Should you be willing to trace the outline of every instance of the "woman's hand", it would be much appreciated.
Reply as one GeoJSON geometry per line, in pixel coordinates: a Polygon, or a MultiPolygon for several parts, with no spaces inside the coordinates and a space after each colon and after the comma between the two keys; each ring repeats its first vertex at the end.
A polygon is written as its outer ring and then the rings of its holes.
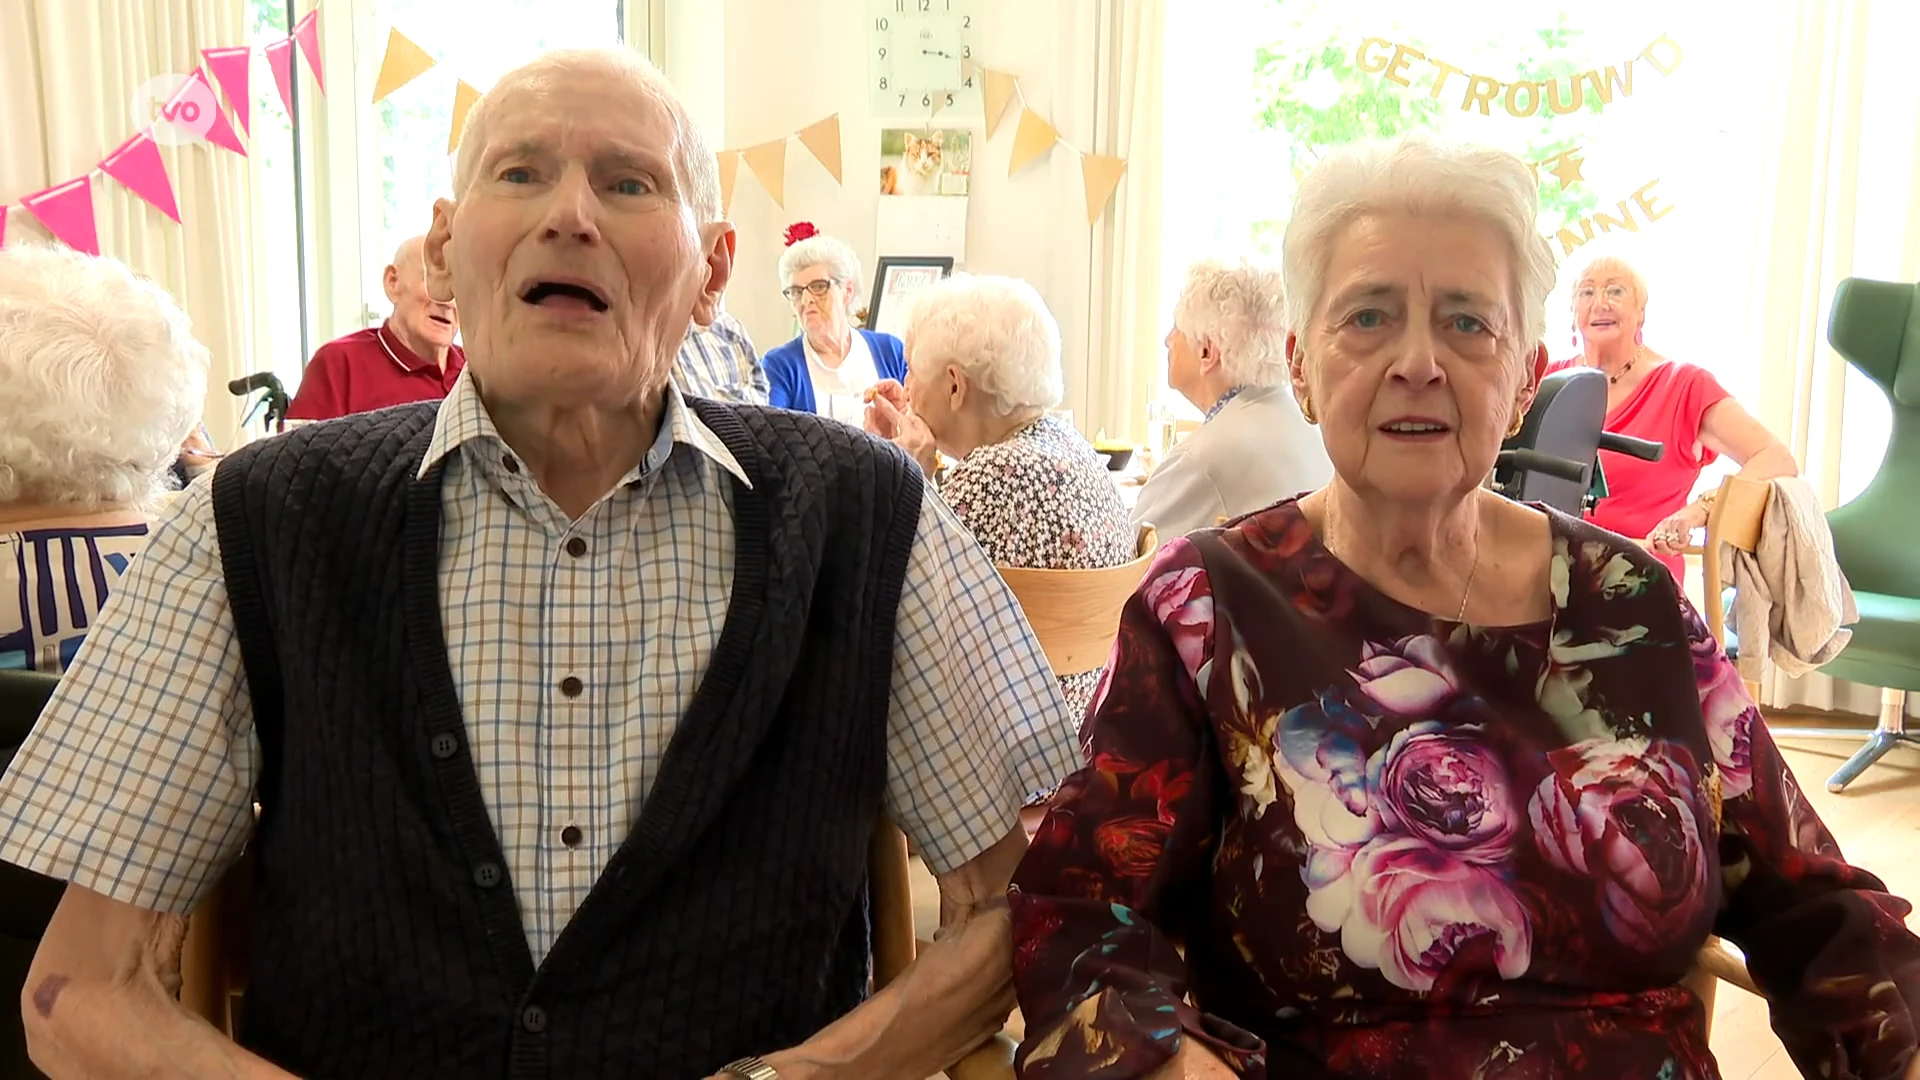
{"type": "Polygon", "coordinates": [[[1681,554],[1690,541],[1692,531],[1706,524],[1708,510],[1696,503],[1690,503],[1659,523],[1647,535],[1648,546],[1657,554],[1672,556],[1681,554]]]}
{"type": "MultiPolygon", "coordinates": [[[[1191,1038],[1183,1038],[1180,1050],[1175,1059],[1151,1075],[1148,1080],[1234,1080],[1239,1075],[1210,1051],[1191,1038]]],[[[1905,1080],[1917,1080],[1911,1075],[1905,1080]]]]}
{"type": "Polygon", "coordinates": [[[907,452],[928,476],[933,474],[937,460],[937,450],[933,435],[924,422],[906,406],[904,388],[892,380],[885,380],[866,391],[867,405],[864,416],[864,426],[867,431],[893,442],[907,452]]]}

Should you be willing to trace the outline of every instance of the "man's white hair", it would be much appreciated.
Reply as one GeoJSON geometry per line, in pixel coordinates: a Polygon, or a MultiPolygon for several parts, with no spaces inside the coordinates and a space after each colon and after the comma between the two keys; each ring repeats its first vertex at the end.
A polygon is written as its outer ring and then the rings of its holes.
{"type": "Polygon", "coordinates": [[[719,221],[723,216],[717,158],[703,133],[687,111],[672,83],[644,57],[623,47],[553,50],[506,74],[472,106],[462,127],[454,174],[454,197],[462,198],[476,177],[479,161],[486,148],[487,129],[500,102],[514,90],[546,88],[565,76],[596,73],[626,80],[667,107],[677,135],[672,152],[682,196],[694,212],[699,225],[719,221]]]}
{"type": "Polygon", "coordinates": [[[786,248],[778,261],[779,284],[783,288],[789,284],[793,275],[811,266],[824,265],[833,278],[852,284],[858,289],[862,279],[861,262],[851,246],[836,238],[823,234],[815,234],[786,248]]]}
{"type": "Polygon", "coordinates": [[[1217,349],[1222,370],[1233,386],[1270,387],[1288,380],[1285,350],[1287,325],[1283,285],[1280,271],[1246,262],[1232,264],[1217,260],[1204,260],[1192,266],[1173,312],[1174,325],[1197,347],[1209,342],[1217,349]]]}
{"type": "Polygon", "coordinates": [[[62,247],[17,244],[0,251],[0,501],[64,504],[87,510],[116,503],[147,507],[164,488],[164,477],[203,412],[210,358],[207,350],[192,337],[189,319],[166,291],[112,258],[87,256],[62,247]]]}
{"type": "Polygon", "coordinates": [[[1405,213],[1423,216],[1462,216],[1478,219],[1501,233],[1515,259],[1510,301],[1519,325],[1507,332],[1509,361],[1529,355],[1544,339],[1545,301],[1556,283],[1556,257],[1548,240],[1536,230],[1539,205],[1536,183],[1525,164],[1511,153],[1481,146],[1449,143],[1415,135],[1337,149],[1317,164],[1300,185],[1284,239],[1283,272],[1290,325],[1303,331],[1321,300],[1334,236],[1353,219],[1367,213],[1405,213]]]}
{"type": "Polygon", "coordinates": [[[954,365],[966,373],[973,386],[992,400],[996,412],[1004,416],[1023,409],[1055,407],[1064,395],[1060,328],[1038,292],[1027,282],[1007,277],[955,275],[916,292],[910,300],[905,332],[910,344],[910,360],[917,365],[954,365]]]}

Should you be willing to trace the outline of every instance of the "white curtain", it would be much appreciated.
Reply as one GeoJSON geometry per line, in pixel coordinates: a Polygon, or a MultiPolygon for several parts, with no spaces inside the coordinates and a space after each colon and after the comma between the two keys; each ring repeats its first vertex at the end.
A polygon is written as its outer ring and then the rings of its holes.
{"type": "MultiPolygon", "coordinates": [[[[1761,186],[1753,252],[1743,263],[1750,268],[1749,310],[1732,323],[1745,334],[1741,355],[1754,358],[1759,378],[1751,401],[1762,421],[1789,445],[1825,506],[1838,505],[1878,459],[1879,446],[1869,441],[1877,423],[1883,431],[1886,408],[1878,393],[1826,345],[1826,318],[1836,284],[1852,275],[1907,281],[1920,277],[1920,170],[1916,170],[1916,146],[1920,144],[1920,97],[1911,86],[1911,58],[1903,54],[1920,31],[1920,7],[1909,0],[1785,0],[1772,61],[1754,67],[1772,73],[1767,98],[1769,143],[1755,179],[1761,186]]],[[[1763,685],[1763,699],[1779,707],[1800,705],[1872,714],[1877,711],[1878,691],[1814,674],[1795,680],[1774,672],[1763,685]]]]}
{"type": "MultiPolygon", "coordinates": [[[[36,219],[17,205],[20,197],[87,173],[138,129],[134,106],[138,89],[155,75],[191,73],[201,62],[200,49],[249,43],[245,0],[8,0],[0,5],[0,103],[0,204],[10,205],[6,243],[46,241],[50,236],[36,219]]],[[[247,242],[253,215],[246,159],[208,143],[160,147],[184,225],[176,223],[110,178],[96,176],[92,188],[101,250],[169,289],[192,318],[195,334],[214,355],[205,418],[219,445],[230,448],[236,440],[241,404],[227,393],[224,382],[251,369],[256,343],[248,283],[255,279],[247,242]]]]}
{"type": "Polygon", "coordinates": [[[1094,102],[1095,150],[1127,159],[1127,172],[1094,232],[1091,251],[1090,311],[1086,382],[1089,417],[1084,430],[1142,441],[1148,436],[1148,405],[1161,377],[1161,303],[1165,73],[1168,0],[1102,0],[1098,7],[1098,45],[1094,102]]]}

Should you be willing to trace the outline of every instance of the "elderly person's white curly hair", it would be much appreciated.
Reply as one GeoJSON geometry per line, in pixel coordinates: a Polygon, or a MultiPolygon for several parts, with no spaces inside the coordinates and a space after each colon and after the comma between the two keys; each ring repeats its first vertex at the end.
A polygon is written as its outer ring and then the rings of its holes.
{"type": "Polygon", "coordinates": [[[0,250],[0,502],[56,505],[83,512],[116,505],[146,509],[165,488],[165,475],[203,411],[210,355],[191,335],[189,319],[167,292],[115,260],[51,246],[17,245],[0,250]]]}
{"type": "Polygon", "coordinates": [[[910,365],[950,364],[965,372],[970,382],[993,401],[995,411],[1005,417],[1021,410],[1054,408],[1064,396],[1060,330],[1037,290],[1025,281],[1008,277],[955,275],[920,290],[911,298],[906,327],[910,365]]]}
{"type": "Polygon", "coordinates": [[[1209,259],[1192,265],[1173,312],[1173,324],[1197,347],[1208,341],[1217,348],[1222,371],[1233,386],[1268,387],[1283,384],[1288,380],[1285,347],[1288,326],[1281,272],[1276,269],[1243,261],[1236,263],[1209,259]]]}
{"type": "Polygon", "coordinates": [[[785,287],[796,273],[814,265],[824,265],[830,276],[840,282],[858,287],[861,283],[862,269],[858,256],[846,242],[825,234],[815,234],[786,248],[779,259],[777,269],[780,286],[785,287]]]}

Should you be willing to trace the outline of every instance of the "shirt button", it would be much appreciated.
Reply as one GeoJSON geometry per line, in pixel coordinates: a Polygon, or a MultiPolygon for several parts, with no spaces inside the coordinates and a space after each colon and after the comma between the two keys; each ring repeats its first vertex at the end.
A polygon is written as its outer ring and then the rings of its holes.
{"type": "Polygon", "coordinates": [[[500,884],[503,877],[502,868],[496,863],[489,861],[477,864],[473,870],[473,879],[476,885],[485,889],[491,889],[500,884]]]}
{"type": "Polygon", "coordinates": [[[575,558],[583,557],[589,547],[584,539],[576,536],[568,540],[565,546],[566,553],[575,558]]]}
{"type": "Polygon", "coordinates": [[[548,1018],[544,1009],[536,1005],[530,1005],[523,1009],[520,1019],[523,1029],[532,1034],[539,1034],[545,1031],[548,1023],[548,1018]]]}
{"type": "Polygon", "coordinates": [[[433,757],[440,760],[451,759],[459,751],[459,739],[451,733],[442,733],[434,736],[430,742],[430,751],[433,757]]]}
{"type": "Polygon", "coordinates": [[[509,454],[502,457],[502,465],[510,474],[518,474],[521,468],[520,464],[514,456],[509,454]]]}
{"type": "Polygon", "coordinates": [[[570,824],[562,829],[560,835],[561,842],[568,848],[576,848],[582,840],[582,832],[576,825],[570,824]]]}
{"type": "Polygon", "coordinates": [[[569,698],[576,698],[583,692],[583,682],[579,678],[572,676],[567,676],[560,682],[559,687],[562,694],[569,698]]]}

